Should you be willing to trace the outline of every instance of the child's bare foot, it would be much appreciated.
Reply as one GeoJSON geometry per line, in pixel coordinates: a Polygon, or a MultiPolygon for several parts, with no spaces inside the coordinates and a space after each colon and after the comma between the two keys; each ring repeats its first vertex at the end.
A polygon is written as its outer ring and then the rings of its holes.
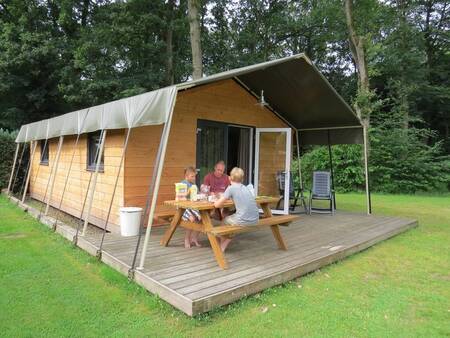
{"type": "Polygon", "coordinates": [[[231,241],[231,239],[229,238],[222,238],[221,241],[220,245],[222,252],[226,252],[225,251],[227,247],[231,241]]]}
{"type": "Polygon", "coordinates": [[[185,248],[191,248],[191,244],[190,241],[185,239],[184,244],[185,248]]]}

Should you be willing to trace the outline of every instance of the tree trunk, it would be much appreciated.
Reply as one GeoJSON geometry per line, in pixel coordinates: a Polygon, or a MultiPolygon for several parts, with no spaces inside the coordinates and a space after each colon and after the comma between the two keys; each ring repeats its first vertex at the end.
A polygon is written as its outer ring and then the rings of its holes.
{"type": "Polygon", "coordinates": [[[353,21],[352,0],[345,0],[345,11],[347,27],[348,27],[350,49],[357,68],[359,83],[359,88],[362,90],[369,90],[369,81],[366,62],[364,44],[364,37],[358,36],[354,27],[353,21]]]}
{"type": "Polygon", "coordinates": [[[193,71],[193,80],[198,79],[203,76],[202,63],[202,55],[200,35],[199,10],[199,0],[188,0],[188,14],[190,30],[190,35],[192,55],[193,71]]]}
{"type": "Polygon", "coordinates": [[[175,4],[175,0],[169,0],[167,4],[167,28],[165,37],[166,47],[166,85],[174,85],[174,78],[173,55],[173,13],[175,4]]]}
{"type": "MultiPolygon", "coordinates": [[[[365,53],[365,42],[363,37],[358,35],[356,32],[353,21],[353,12],[352,8],[353,2],[352,0],[345,0],[344,6],[347,26],[349,35],[349,43],[351,52],[355,63],[358,76],[358,93],[364,95],[368,95],[370,91],[368,74],[366,58],[365,53]]],[[[369,124],[370,116],[362,113],[364,107],[360,107],[357,103],[355,107],[356,112],[361,121],[365,122],[367,127],[369,124]]]]}

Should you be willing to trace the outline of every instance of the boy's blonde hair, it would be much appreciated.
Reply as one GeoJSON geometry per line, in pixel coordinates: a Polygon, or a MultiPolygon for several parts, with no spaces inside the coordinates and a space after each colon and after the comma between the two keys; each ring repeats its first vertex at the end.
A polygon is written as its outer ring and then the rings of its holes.
{"type": "Polygon", "coordinates": [[[235,167],[231,170],[230,175],[231,179],[233,182],[237,182],[240,183],[243,181],[244,177],[244,172],[241,168],[237,167],[235,167]]]}
{"type": "Polygon", "coordinates": [[[196,169],[193,167],[191,166],[189,166],[185,168],[184,171],[184,175],[186,176],[187,174],[194,173],[196,174],[196,169]]]}

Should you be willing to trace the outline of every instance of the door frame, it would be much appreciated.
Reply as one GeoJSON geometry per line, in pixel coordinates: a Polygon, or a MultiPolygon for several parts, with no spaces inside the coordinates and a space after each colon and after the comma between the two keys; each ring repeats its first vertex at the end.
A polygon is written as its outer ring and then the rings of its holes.
{"type": "MultiPolygon", "coordinates": [[[[201,132],[202,128],[209,126],[213,126],[217,127],[224,128],[225,132],[224,137],[224,151],[226,158],[224,158],[225,163],[227,167],[228,153],[228,128],[230,127],[241,128],[250,130],[249,151],[249,165],[250,167],[248,175],[249,183],[253,184],[254,180],[254,153],[255,141],[254,137],[255,133],[255,127],[253,126],[221,121],[202,119],[197,119],[196,138],[196,161],[195,165],[197,167],[200,161],[200,137],[199,132],[201,132]]],[[[198,174],[200,169],[196,168],[198,174]]],[[[201,178],[198,175],[198,180],[201,178]]],[[[196,182],[202,184],[198,181],[196,182]]]]}
{"type": "Polygon", "coordinates": [[[254,184],[255,194],[258,195],[259,175],[260,135],[261,133],[268,132],[286,132],[286,149],[285,170],[286,174],[284,194],[284,201],[283,210],[272,210],[272,214],[289,214],[289,206],[290,198],[289,200],[290,184],[290,174],[291,156],[292,128],[255,128],[255,151],[254,174],[254,184]]]}

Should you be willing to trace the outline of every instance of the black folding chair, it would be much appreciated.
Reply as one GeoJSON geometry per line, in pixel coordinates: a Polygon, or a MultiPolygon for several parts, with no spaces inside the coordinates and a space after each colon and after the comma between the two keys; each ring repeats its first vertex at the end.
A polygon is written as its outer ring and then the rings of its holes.
{"type": "Polygon", "coordinates": [[[335,202],[334,192],[331,187],[331,176],[330,172],[326,171],[313,171],[313,186],[310,191],[309,206],[309,215],[313,212],[322,213],[329,213],[334,214],[335,210],[335,202]],[[312,205],[313,200],[329,200],[330,204],[329,208],[317,208],[312,205]]]}
{"type": "MultiPolygon", "coordinates": [[[[282,201],[284,200],[285,184],[286,172],[284,171],[277,171],[276,177],[280,196],[280,199],[277,204],[277,209],[279,209],[282,201]]],[[[294,211],[301,193],[301,191],[300,190],[295,193],[294,184],[292,173],[291,171],[290,173],[289,195],[289,199],[294,201],[293,202],[289,208],[292,211],[294,211]]]]}

